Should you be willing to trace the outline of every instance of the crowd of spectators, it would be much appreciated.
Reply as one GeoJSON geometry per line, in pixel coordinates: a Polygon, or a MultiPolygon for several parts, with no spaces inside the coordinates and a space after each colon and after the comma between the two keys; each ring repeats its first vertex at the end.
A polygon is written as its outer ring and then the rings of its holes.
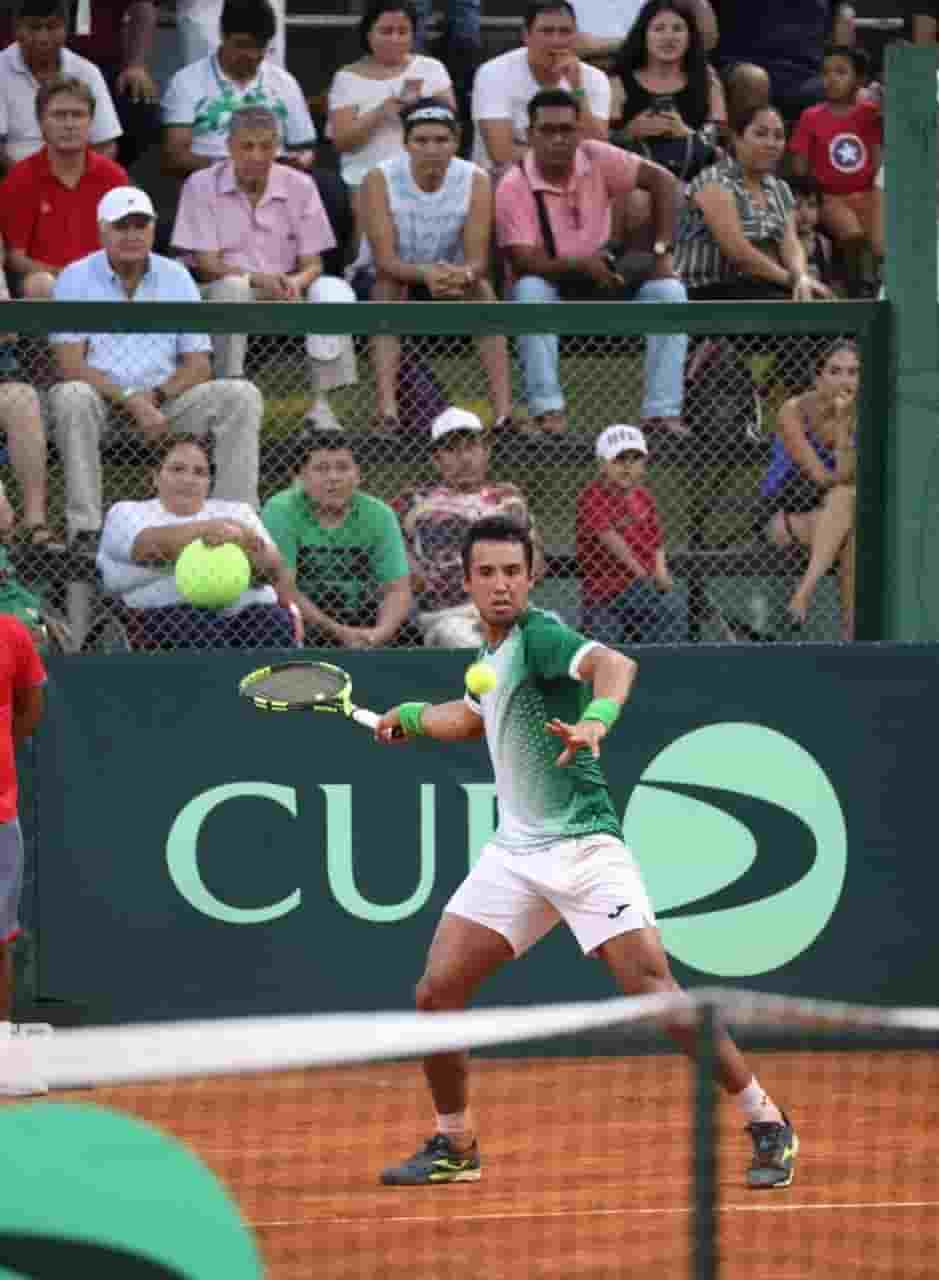
{"type": "MultiPolygon", "coordinates": [[[[880,98],[856,36],[851,5],[825,0],[792,0],[770,16],[749,0],[530,0],[518,47],[481,62],[479,0],[450,0],[440,59],[427,53],[428,3],[368,0],[360,24],[361,57],[333,74],[321,139],[300,83],[270,52],[282,32],[270,0],[176,0],[185,64],[161,86],[151,65],[158,10],[154,0],[18,0],[0,61],[0,211],[7,296],[33,300],[350,302],[428,299],[557,303],[586,297],[629,302],[833,298],[874,294],[883,255],[880,98]],[[168,222],[132,175],[140,156],[156,147],[174,192],[168,222]]],[[[56,380],[48,396],[46,426],[64,464],[67,544],[98,556],[103,578],[131,611],[179,610],[166,571],[197,528],[233,530],[271,587],[239,603],[237,613],[267,607],[273,629],[305,626],[308,642],[364,647],[388,643],[409,626],[429,645],[474,644],[479,632],[462,592],[455,555],[460,527],[495,508],[530,519],[524,494],[488,479],[488,439],[479,416],[457,408],[436,415],[426,444],[441,483],[385,504],[360,492],[355,452],[329,396],[359,377],[350,335],[308,336],[309,398],[295,484],[258,510],[262,393],[245,377],[246,337],[200,334],[195,320],[190,334],[51,333],[56,380]],[[102,510],[101,441],[119,431],[163,448],[152,500],[102,510]]],[[[650,442],[689,435],[682,404],[695,353],[681,333],[647,338],[640,420],[608,428],[596,443],[600,474],[578,502],[578,556],[595,544],[599,567],[582,563],[586,622],[646,639],[683,629],[654,502],[643,482],[650,442]]],[[[828,365],[851,360],[840,348],[781,413],[770,478],[802,470],[816,490],[764,522],[770,540],[809,546],[814,558],[789,607],[794,626],[804,621],[819,572],[842,565],[844,634],[849,634],[853,571],[852,406],[828,365]]],[[[523,335],[517,342],[526,413],[513,407],[508,342],[494,333],[477,341],[495,429],[557,435],[570,429],[556,334],[523,335]]],[[[15,334],[0,338],[0,419],[19,492],[23,534],[33,546],[55,545],[47,508],[45,438],[39,399],[18,358],[15,334]]],[[[369,344],[375,381],[374,430],[399,432],[400,342],[384,333],[369,344]]],[[[910,6],[911,38],[936,41],[935,5],[910,6]]]]}

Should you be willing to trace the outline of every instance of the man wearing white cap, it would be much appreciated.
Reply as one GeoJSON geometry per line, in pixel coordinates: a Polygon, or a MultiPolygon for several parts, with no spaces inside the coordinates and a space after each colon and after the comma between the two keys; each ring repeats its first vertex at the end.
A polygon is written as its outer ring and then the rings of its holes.
{"type": "Polygon", "coordinates": [[[577,560],[581,579],[583,613],[582,629],[596,639],[607,643],[642,642],[678,643],[687,639],[687,616],[685,600],[676,592],[666,558],[661,525],[654,496],[643,486],[648,448],[641,429],[627,424],[614,424],[599,434],[595,451],[600,464],[598,477],[577,495],[576,527],[577,560]]]}
{"type": "Polygon", "coordinates": [[[479,612],[466,593],[460,549],[466,532],[475,521],[487,515],[505,515],[532,529],[535,546],[535,579],[543,575],[543,557],[540,540],[532,525],[526,499],[516,484],[491,482],[488,478],[490,449],[480,417],[470,411],[452,406],[436,417],[431,426],[432,459],[441,481],[432,487],[405,492],[391,503],[401,522],[412,571],[412,585],[418,608],[417,621],[426,646],[448,648],[479,647],[483,633],[479,612]]]}
{"type": "MultiPolygon", "coordinates": [[[[214,496],[257,505],[259,435],[263,404],[259,390],[244,379],[210,380],[210,340],[206,334],[170,333],[142,334],[124,331],[109,333],[59,333],[50,335],[62,380],[49,395],[58,446],[66,471],[66,519],[70,541],[81,550],[93,551],[102,520],[101,435],[117,426],[129,427],[149,442],[171,433],[213,434],[217,475],[214,496]]],[[[98,216],[102,250],[77,260],[58,276],[53,294],[54,301],[144,301],[199,302],[199,290],[183,265],[152,252],[156,215],[147,193],[130,186],[110,190],[99,203],[98,216]]]]}

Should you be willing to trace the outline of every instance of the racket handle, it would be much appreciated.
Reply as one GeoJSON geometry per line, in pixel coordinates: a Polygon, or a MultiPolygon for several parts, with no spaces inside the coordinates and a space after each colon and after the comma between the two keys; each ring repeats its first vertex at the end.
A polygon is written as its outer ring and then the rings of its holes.
{"type": "Polygon", "coordinates": [[[357,723],[370,730],[374,730],[378,723],[380,718],[376,713],[356,707],[352,712],[351,718],[357,723]]]}

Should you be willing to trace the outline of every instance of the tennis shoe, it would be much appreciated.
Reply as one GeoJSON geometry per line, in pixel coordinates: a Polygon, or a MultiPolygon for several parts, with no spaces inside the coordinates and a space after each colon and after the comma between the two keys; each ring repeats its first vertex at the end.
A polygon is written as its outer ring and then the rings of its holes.
{"type": "Polygon", "coordinates": [[[387,1168],[382,1172],[381,1181],[385,1185],[408,1186],[432,1185],[445,1183],[479,1181],[481,1176],[481,1161],[477,1142],[464,1152],[457,1152],[446,1135],[437,1134],[428,1140],[424,1148],[400,1165],[387,1168]]]}
{"type": "Polygon", "coordinates": [[[753,1160],[747,1171],[747,1185],[754,1189],[781,1189],[789,1186],[793,1181],[795,1160],[799,1149],[799,1139],[787,1117],[783,1114],[783,1122],[753,1122],[746,1127],[754,1146],[753,1160]]]}
{"type": "Polygon", "coordinates": [[[29,1042],[33,1038],[15,1033],[10,1023],[0,1023],[0,1097],[21,1097],[42,1095],[48,1093],[48,1085],[38,1072],[29,1042]]]}

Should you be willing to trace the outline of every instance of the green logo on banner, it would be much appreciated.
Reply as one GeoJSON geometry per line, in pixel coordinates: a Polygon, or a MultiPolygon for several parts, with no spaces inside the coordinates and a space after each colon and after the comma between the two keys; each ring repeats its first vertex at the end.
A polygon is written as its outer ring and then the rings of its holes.
{"type": "Polygon", "coordinates": [[[688,733],[660,752],[646,769],[631,796],[623,819],[624,836],[640,863],[668,951],[679,961],[701,972],[729,978],[753,976],[781,967],[809,948],[828,923],[840,897],[846,870],[847,842],[843,811],[826,773],[805,749],[785,735],[752,723],[722,723],[688,733]]]}

